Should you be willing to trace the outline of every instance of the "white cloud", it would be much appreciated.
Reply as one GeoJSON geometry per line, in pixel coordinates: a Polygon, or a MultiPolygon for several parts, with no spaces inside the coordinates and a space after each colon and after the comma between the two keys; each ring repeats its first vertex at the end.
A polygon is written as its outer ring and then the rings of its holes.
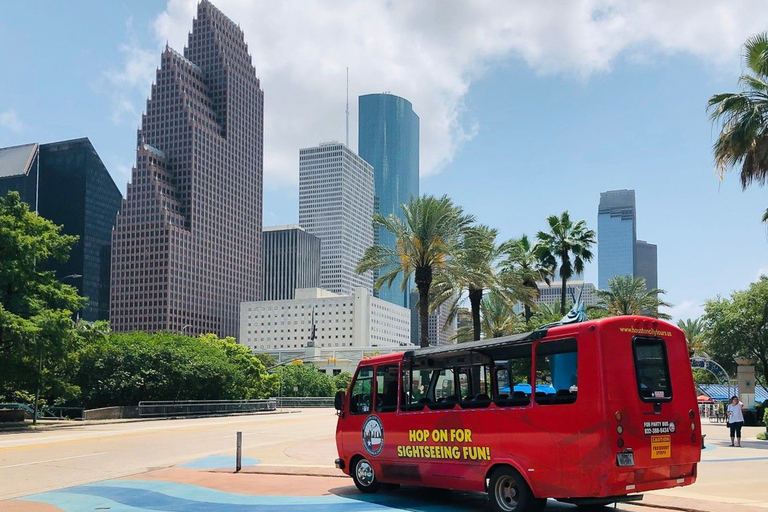
{"type": "Polygon", "coordinates": [[[13,132],[18,133],[23,130],[24,126],[14,110],[11,109],[4,112],[0,113],[0,126],[4,127],[8,129],[13,132]]]}
{"type": "MultiPolygon", "coordinates": [[[[635,60],[651,62],[660,55],[689,54],[716,65],[734,66],[745,38],[768,27],[768,13],[761,2],[711,1],[704,6],[698,1],[594,0],[515,2],[444,0],[427,0],[418,2],[374,0],[286,0],[279,2],[252,2],[245,0],[215,0],[216,6],[242,27],[265,93],[265,171],[267,185],[296,183],[298,149],[326,140],[344,140],[345,68],[350,68],[350,147],[357,148],[357,95],[388,91],[410,100],[421,120],[421,174],[436,174],[478,130],[470,115],[463,116],[463,102],[471,84],[493,64],[508,59],[520,59],[540,74],[566,74],[583,81],[595,73],[609,72],[615,59],[622,54],[635,60]]],[[[159,45],[167,41],[180,52],[184,47],[198,0],[169,0],[166,10],[154,22],[159,45]]],[[[123,51],[129,56],[122,71],[111,74],[115,83],[142,88],[146,98],[158,58],[156,50],[145,51],[128,44],[123,51]]]]}
{"type": "Polygon", "coordinates": [[[661,308],[662,312],[669,314],[672,318],[671,322],[676,323],[680,320],[695,319],[701,317],[704,313],[704,306],[700,302],[688,299],[670,308],[661,308]]]}

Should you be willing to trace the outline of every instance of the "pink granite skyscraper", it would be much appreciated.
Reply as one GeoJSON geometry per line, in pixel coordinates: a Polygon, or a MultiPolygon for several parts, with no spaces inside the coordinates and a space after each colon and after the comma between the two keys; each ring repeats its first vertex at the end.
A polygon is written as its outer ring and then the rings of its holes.
{"type": "Polygon", "coordinates": [[[201,2],[183,55],[166,46],[138,133],[136,163],[112,237],[112,259],[110,319],[114,331],[173,331],[191,334],[212,332],[224,337],[237,335],[239,302],[261,299],[262,182],[263,170],[263,93],[240,28],[206,0],[201,2]]]}

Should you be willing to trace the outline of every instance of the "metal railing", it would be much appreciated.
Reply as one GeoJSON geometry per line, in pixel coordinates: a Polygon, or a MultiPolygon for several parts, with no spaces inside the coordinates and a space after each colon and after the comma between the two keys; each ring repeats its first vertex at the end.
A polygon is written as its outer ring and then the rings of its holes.
{"type": "Polygon", "coordinates": [[[272,411],[276,410],[276,399],[261,399],[259,400],[199,400],[177,401],[145,401],[139,402],[138,411],[140,417],[165,417],[211,415],[272,411]]]}
{"type": "MultiPolygon", "coordinates": [[[[45,407],[41,407],[38,413],[38,419],[84,419],[84,409],[77,407],[47,406],[45,407]]],[[[34,417],[34,409],[26,404],[16,403],[0,403],[0,409],[19,409],[24,411],[27,416],[34,417]]]]}
{"type": "Polygon", "coordinates": [[[280,397],[275,399],[277,402],[277,406],[282,408],[317,407],[334,407],[334,397],[280,397]]]}

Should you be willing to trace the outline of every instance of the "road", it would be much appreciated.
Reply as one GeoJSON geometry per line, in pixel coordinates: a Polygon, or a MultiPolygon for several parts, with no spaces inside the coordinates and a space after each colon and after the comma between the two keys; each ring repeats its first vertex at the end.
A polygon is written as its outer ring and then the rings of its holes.
{"type": "Polygon", "coordinates": [[[334,437],[336,417],[332,409],[309,409],[300,412],[190,419],[144,421],[89,425],[24,432],[5,432],[0,435],[0,500],[108,479],[112,479],[176,465],[210,456],[231,454],[234,466],[237,431],[243,431],[243,457],[279,465],[332,467],[336,455],[334,437]]]}
{"type": "MultiPolygon", "coordinates": [[[[368,497],[359,496],[348,477],[340,477],[331,464],[336,455],[334,437],[336,418],[333,409],[310,409],[280,413],[196,419],[98,423],[77,423],[72,426],[0,433],[0,501],[0,511],[91,510],[120,503],[128,508],[111,508],[115,510],[221,510],[221,491],[251,511],[266,503],[277,509],[286,497],[305,496],[304,506],[317,512],[343,510],[401,509],[406,510],[484,510],[485,496],[477,493],[456,493],[404,487],[399,491],[368,497]],[[236,434],[243,431],[243,472],[233,475],[236,434]],[[146,501],[153,496],[160,500],[181,499],[195,505],[168,503],[166,508],[146,501]],[[41,508],[41,503],[53,504],[53,508],[41,508]]],[[[707,448],[702,454],[696,485],[647,493],[642,506],[622,505],[619,510],[634,511],[658,508],[726,512],[768,511],[768,492],[764,483],[768,462],[768,443],[755,440],[759,427],[745,427],[743,448],[731,448],[724,425],[702,425],[707,437],[707,448]]],[[[576,510],[573,506],[548,501],[547,510],[576,510]]]]}

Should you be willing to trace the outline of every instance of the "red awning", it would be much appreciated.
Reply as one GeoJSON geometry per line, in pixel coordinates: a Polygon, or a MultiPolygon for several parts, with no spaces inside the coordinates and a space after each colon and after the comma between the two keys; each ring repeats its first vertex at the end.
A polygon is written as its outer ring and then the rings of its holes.
{"type": "Polygon", "coordinates": [[[700,402],[714,402],[715,400],[708,396],[702,394],[697,397],[697,401],[700,402]]]}

